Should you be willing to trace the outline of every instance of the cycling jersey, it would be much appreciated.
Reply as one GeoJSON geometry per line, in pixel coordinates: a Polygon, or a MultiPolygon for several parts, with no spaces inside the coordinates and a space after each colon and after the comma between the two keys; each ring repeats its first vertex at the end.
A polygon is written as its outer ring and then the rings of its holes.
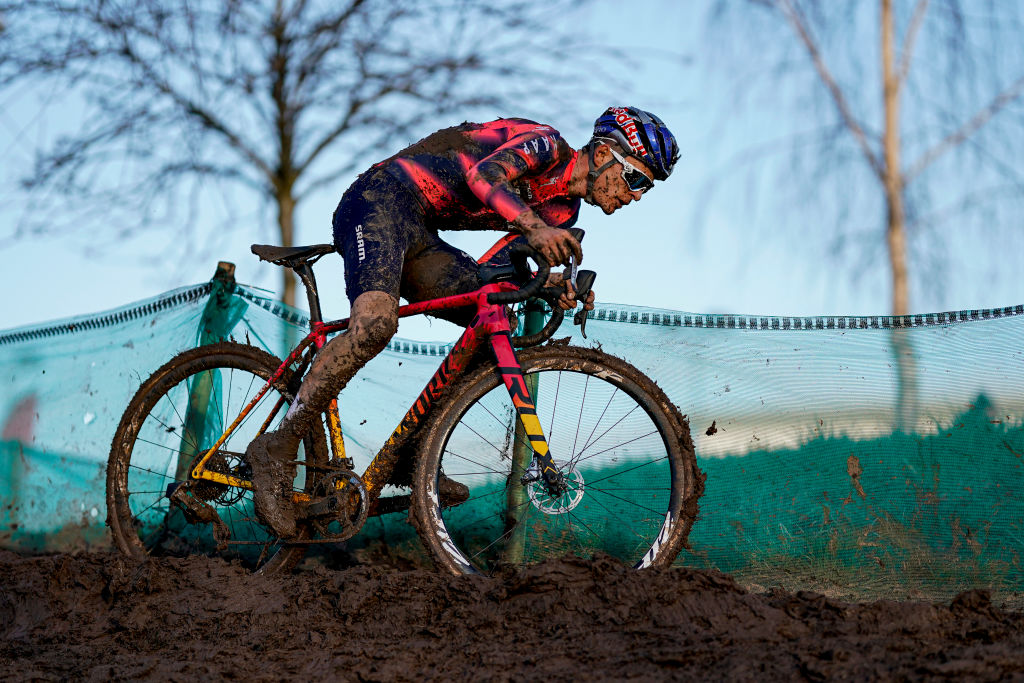
{"type": "MultiPolygon", "coordinates": [[[[508,230],[511,221],[530,207],[550,226],[571,227],[578,217],[581,199],[568,197],[568,183],[578,155],[553,128],[523,119],[502,119],[484,124],[466,124],[436,132],[368,170],[345,193],[334,215],[335,246],[345,260],[346,291],[351,302],[366,291],[382,291],[412,302],[470,291],[480,286],[477,264],[470,256],[441,240],[437,233],[440,229],[485,229],[508,230]]],[[[464,311],[451,311],[441,316],[460,322],[464,311]]],[[[507,253],[498,253],[496,261],[507,259],[507,253]]]]}
{"type": "Polygon", "coordinates": [[[554,128],[524,119],[500,119],[484,124],[467,123],[436,132],[377,165],[411,189],[423,207],[429,221],[441,229],[508,229],[507,224],[530,207],[550,226],[571,227],[579,216],[580,198],[568,198],[568,184],[578,155],[554,128]]]}

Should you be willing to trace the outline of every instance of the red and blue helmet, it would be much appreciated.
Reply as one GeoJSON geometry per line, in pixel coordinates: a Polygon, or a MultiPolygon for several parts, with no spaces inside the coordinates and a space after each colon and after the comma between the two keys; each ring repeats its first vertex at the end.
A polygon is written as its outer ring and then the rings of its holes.
{"type": "Polygon", "coordinates": [[[679,149],[674,136],[661,119],[649,112],[633,107],[610,107],[595,121],[593,137],[613,139],[625,150],[640,160],[652,170],[656,180],[665,180],[670,175],[675,164],[679,157],[679,149]]]}

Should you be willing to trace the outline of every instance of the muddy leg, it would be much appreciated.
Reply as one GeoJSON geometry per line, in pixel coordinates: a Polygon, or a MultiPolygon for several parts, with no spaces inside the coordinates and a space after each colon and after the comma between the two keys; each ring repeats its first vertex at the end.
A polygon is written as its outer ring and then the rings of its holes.
{"type": "Polygon", "coordinates": [[[350,328],[327,343],[316,357],[291,408],[275,432],[269,432],[254,440],[247,450],[247,459],[253,469],[254,498],[257,515],[281,537],[293,537],[296,531],[295,517],[290,498],[296,471],[294,459],[301,439],[358,370],[384,349],[397,330],[398,301],[386,292],[370,291],[360,294],[352,304],[350,328]]]}

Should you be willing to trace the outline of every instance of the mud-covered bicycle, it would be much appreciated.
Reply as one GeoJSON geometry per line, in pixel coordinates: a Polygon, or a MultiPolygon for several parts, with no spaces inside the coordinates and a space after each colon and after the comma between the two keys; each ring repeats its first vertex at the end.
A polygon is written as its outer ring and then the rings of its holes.
{"type": "MultiPolygon", "coordinates": [[[[564,290],[546,286],[550,267],[535,251],[510,236],[502,239],[480,260],[482,287],[474,292],[401,306],[399,317],[474,306],[476,315],[392,434],[360,476],[346,452],[336,398],[299,448],[292,498],[299,513],[298,536],[281,540],[255,516],[246,445],[282,418],[312,360],[329,335],[347,329],[348,319],[324,322],[312,266],[322,255],[335,251],[331,244],[289,248],[252,245],[259,258],[294,270],[306,288],[311,329],[284,361],[257,347],[228,340],[179,353],[144,382],[127,407],[114,436],[107,471],[108,524],[118,549],[135,557],[153,553],[219,555],[265,573],[292,569],[311,544],[342,542],[358,532],[369,516],[405,511],[437,566],[454,573],[491,572],[500,565],[522,565],[565,554],[609,553],[638,568],[669,566],[686,542],[703,488],[686,420],[655,383],[629,363],[599,350],[560,343],[546,344],[561,324],[564,312],[553,303],[564,290]],[[551,315],[540,332],[513,336],[513,306],[528,300],[550,302],[551,315]],[[490,265],[486,259],[508,245],[512,265],[490,265]]],[[[579,270],[578,290],[583,301],[596,274],[579,270]]]]}

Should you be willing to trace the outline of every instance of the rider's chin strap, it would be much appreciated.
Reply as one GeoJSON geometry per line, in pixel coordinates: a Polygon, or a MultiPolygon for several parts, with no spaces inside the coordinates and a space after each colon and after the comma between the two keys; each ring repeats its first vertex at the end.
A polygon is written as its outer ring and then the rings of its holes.
{"type": "Polygon", "coordinates": [[[597,145],[607,143],[601,143],[596,140],[592,140],[587,144],[588,160],[587,188],[584,200],[589,204],[593,204],[593,199],[592,192],[596,179],[608,168],[617,163],[614,159],[595,169],[595,164],[594,153],[597,145]]]}

